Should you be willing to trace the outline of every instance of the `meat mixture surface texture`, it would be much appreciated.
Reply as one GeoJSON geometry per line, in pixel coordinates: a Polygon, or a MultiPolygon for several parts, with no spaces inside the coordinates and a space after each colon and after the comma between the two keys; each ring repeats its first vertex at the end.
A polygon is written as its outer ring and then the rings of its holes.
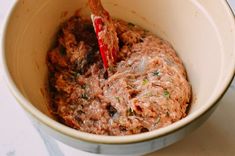
{"type": "Polygon", "coordinates": [[[170,44],[166,41],[143,29],[131,23],[115,19],[114,22],[119,40],[119,44],[118,61],[116,65],[111,67],[106,71],[103,67],[95,32],[94,32],[91,20],[77,16],[73,16],[63,24],[57,36],[55,46],[48,52],[47,59],[47,63],[49,71],[48,77],[49,107],[51,112],[57,117],[59,121],[71,127],[81,131],[95,134],[116,136],[121,135],[129,135],[151,131],[171,124],[185,117],[191,100],[191,87],[188,81],[185,69],[180,59],[170,44]]]}

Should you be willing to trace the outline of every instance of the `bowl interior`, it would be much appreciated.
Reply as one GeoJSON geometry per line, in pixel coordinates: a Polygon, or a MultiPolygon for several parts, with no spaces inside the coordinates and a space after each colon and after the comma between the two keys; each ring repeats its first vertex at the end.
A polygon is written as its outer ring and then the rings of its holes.
{"type": "MultiPolygon", "coordinates": [[[[222,92],[230,79],[231,79],[234,68],[234,35],[234,26],[231,20],[228,20],[228,14],[223,6],[225,4],[218,0],[212,3],[198,0],[173,1],[171,0],[149,0],[145,1],[125,0],[103,0],[104,5],[110,12],[112,16],[126,20],[139,25],[151,31],[157,35],[169,41],[173,46],[183,61],[186,67],[189,79],[193,88],[194,100],[190,110],[188,118],[195,112],[208,108],[222,92]]],[[[51,117],[47,109],[47,102],[45,90],[45,84],[47,76],[46,54],[51,45],[60,24],[74,14],[76,10],[80,9],[81,13],[85,15],[89,15],[86,0],[39,0],[35,1],[27,0],[22,1],[18,1],[11,15],[7,26],[4,45],[5,56],[7,68],[13,81],[23,96],[30,101],[32,105],[45,114],[51,117]]]]}

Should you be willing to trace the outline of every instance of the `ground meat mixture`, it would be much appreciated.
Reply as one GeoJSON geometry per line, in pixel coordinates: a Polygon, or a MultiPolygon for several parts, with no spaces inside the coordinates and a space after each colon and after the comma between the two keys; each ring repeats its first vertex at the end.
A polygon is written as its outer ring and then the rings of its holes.
{"type": "Polygon", "coordinates": [[[47,61],[49,72],[49,85],[48,89],[50,98],[50,111],[63,123],[71,127],[84,132],[103,135],[127,135],[141,133],[151,131],[171,124],[185,117],[191,98],[191,88],[186,76],[186,71],[181,61],[170,44],[147,31],[131,23],[128,23],[121,20],[114,20],[119,40],[118,62],[115,66],[109,67],[108,71],[104,70],[98,47],[97,39],[90,20],[77,16],[73,16],[63,24],[61,30],[59,31],[55,47],[48,52],[47,61]]]}

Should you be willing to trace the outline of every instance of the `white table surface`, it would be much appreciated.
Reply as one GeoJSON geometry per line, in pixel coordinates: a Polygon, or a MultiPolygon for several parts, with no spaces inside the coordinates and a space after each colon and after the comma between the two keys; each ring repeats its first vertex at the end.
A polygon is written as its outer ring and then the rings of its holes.
{"type": "MultiPolygon", "coordinates": [[[[74,149],[55,140],[34,128],[22,109],[17,103],[10,93],[2,77],[2,65],[0,61],[0,156],[95,156],[97,155],[84,152],[74,149]]],[[[235,106],[235,80],[234,80],[228,91],[220,103],[219,107],[205,124],[179,142],[159,151],[158,151],[147,156],[166,156],[170,155],[185,156],[221,156],[219,155],[228,156],[235,155],[235,112],[234,114],[235,106]]],[[[2,34],[2,25],[9,10],[9,8],[15,0],[0,0],[0,38],[2,34]]],[[[235,0],[230,0],[231,5],[235,8],[235,0]]]]}

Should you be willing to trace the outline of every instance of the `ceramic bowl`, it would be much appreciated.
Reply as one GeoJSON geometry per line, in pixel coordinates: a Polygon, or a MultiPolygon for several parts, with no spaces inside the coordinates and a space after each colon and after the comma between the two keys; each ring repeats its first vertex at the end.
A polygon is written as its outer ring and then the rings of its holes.
{"type": "Polygon", "coordinates": [[[78,149],[94,153],[105,154],[142,154],[154,151],[167,146],[182,138],[193,130],[201,125],[209,116],[213,112],[218,101],[226,91],[234,75],[235,67],[235,27],[233,15],[226,1],[222,0],[204,1],[206,0],[183,0],[179,1],[167,0],[147,0],[143,1],[129,0],[103,0],[104,5],[112,16],[126,20],[141,26],[170,42],[173,46],[183,61],[186,67],[189,79],[192,85],[194,98],[191,108],[187,117],[167,127],[141,134],[126,136],[105,136],[86,133],[75,130],[56,121],[49,113],[47,109],[47,100],[45,94],[45,82],[47,77],[46,54],[51,45],[60,24],[74,14],[75,11],[79,9],[84,16],[89,15],[86,0],[21,0],[15,2],[11,9],[5,28],[2,43],[2,57],[4,65],[4,72],[6,81],[12,93],[31,118],[36,124],[36,126],[55,138],[65,143],[78,149]]]}

